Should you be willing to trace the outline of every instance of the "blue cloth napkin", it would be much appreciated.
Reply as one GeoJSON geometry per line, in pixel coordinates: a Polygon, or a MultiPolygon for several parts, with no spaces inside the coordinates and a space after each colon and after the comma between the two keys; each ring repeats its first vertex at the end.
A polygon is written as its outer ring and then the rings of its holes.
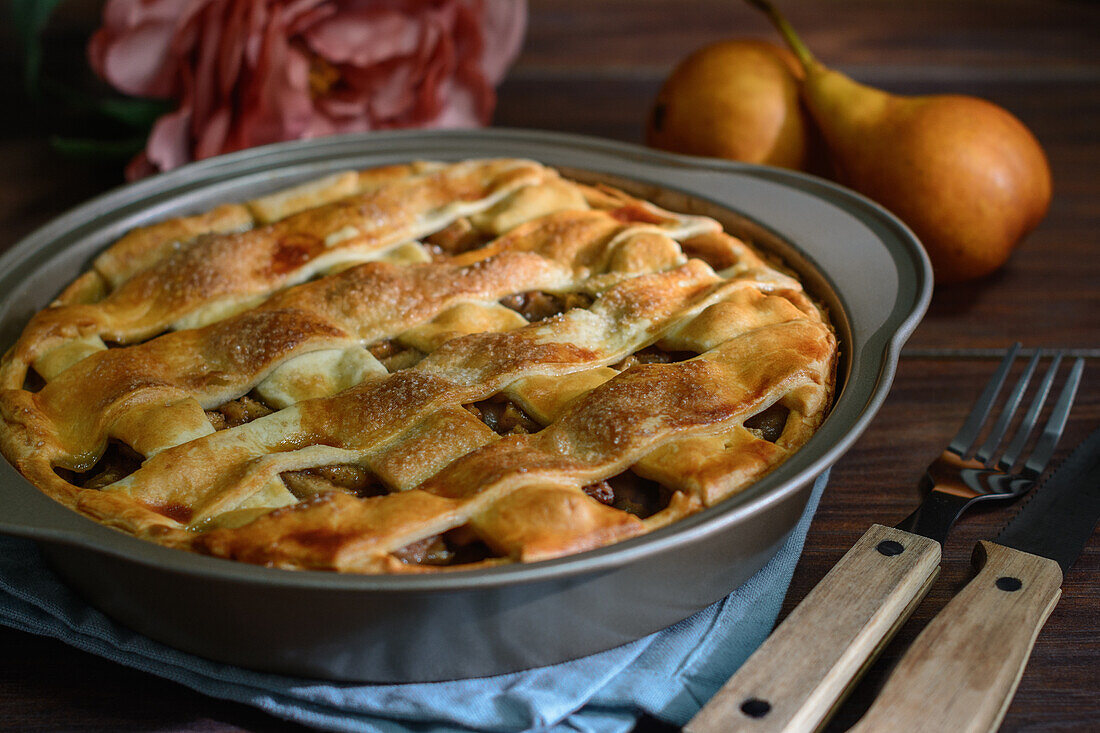
{"type": "Polygon", "coordinates": [[[113,622],[78,598],[48,569],[33,542],[0,536],[0,622],[17,629],[62,640],[75,647],[185,685],[201,693],[258,707],[276,716],[326,730],[383,733],[402,731],[575,731],[609,733],[629,731],[643,711],[677,726],[686,723],[769,634],[779,610],[827,479],[827,472],[816,481],[808,506],[785,545],[767,565],[725,599],[667,629],[621,647],[570,662],[497,677],[439,683],[396,685],[337,683],[260,673],[210,661],[159,644],[113,622]]]}

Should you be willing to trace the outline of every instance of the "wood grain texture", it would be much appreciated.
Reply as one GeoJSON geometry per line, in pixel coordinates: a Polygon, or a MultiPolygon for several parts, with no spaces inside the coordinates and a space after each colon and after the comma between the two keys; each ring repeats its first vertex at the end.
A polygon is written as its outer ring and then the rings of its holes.
{"type": "MultiPolygon", "coordinates": [[[[1099,11],[1094,4],[1069,0],[929,0],[919,3],[900,3],[887,0],[781,0],[777,3],[822,62],[854,72],[865,69],[881,77],[900,74],[928,81],[940,76],[1015,76],[1015,69],[1026,69],[1028,75],[1060,73],[1100,62],[1094,30],[1099,11]]],[[[519,68],[576,69],[593,73],[624,70],[632,74],[667,72],[668,67],[702,44],[734,36],[753,36],[778,40],[778,36],[760,12],[740,0],[602,0],[531,0],[532,23],[519,68]]]]}
{"type": "MultiPolygon", "coordinates": [[[[1100,3],[1077,0],[936,0],[902,3],[891,0],[785,0],[781,4],[820,58],[863,81],[905,94],[959,91],[992,99],[1024,120],[1048,151],[1054,175],[1054,202],[1048,218],[1019,246],[1007,267],[983,282],[937,289],[929,312],[908,345],[914,348],[1003,348],[1018,338],[1028,346],[1100,347],[1100,124],[1100,3]]],[[[495,124],[569,131],[640,143],[646,113],[663,79],[677,60],[704,43],[731,36],[776,37],[759,14],[737,0],[530,0],[531,16],[523,53],[500,88],[495,124]]],[[[809,534],[781,616],[790,613],[873,522],[892,524],[907,515],[921,498],[916,484],[924,468],[954,434],[995,364],[995,360],[903,358],[890,395],[866,432],[836,467],[809,534]]],[[[243,705],[216,700],[167,681],[111,663],[52,640],[0,628],[0,731],[305,731],[243,705]]],[[[1100,538],[1094,537],[1064,581],[1062,598],[1047,622],[1002,724],[1002,731],[1086,730],[1100,719],[1100,639],[1093,620],[1100,605],[1100,538]]],[[[4,24],[0,24],[0,90],[18,103],[18,114],[0,116],[0,250],[67,209],[123,182],[119,163],[92,163],[61,157],[47,143],[60,124],[55,110],[26,104],[4,24]]],[[[891,668],[924,625],[972,577],[967,557],[976,540],[996,535],[1012,512],[993,507],[967,515],[943,549],[943,571],[924,601],[840,709],[827,731],[844,731],[864,713],[891,668]]],[[[79,17],[58,16],[45,60],[75,68],[84,63],[83,41],[95,19],[96,0],[66,0],[88,9],[79,17]]],[[[1100,360],[1090,360],[1056,462],[1100,422],[1100,360]]],[[[663,729],[649,720],[639,730],[663,729]]]]}
{"type": "Polygon", "coordinates": [[[1059,598],[1062,573],[1056,561],[983,541],[976,552],[976,561],[981,567],[976,577],[927,625],[901,660],[873,705],[852,731],[858,733],[904,729],[918,733],[953,730],[959,733],[990,733],[998,729],[1021,678],[1036,638],[1059,598]]]}
{"type": "Polygon", "coordinates": [[[718,733],[731,730],[770,733],[816,729],[927,592],[930,583],[938,571],[940,544],[927,538],[880,525],[872,526],[685,728],[686,733],[718,733]]]}

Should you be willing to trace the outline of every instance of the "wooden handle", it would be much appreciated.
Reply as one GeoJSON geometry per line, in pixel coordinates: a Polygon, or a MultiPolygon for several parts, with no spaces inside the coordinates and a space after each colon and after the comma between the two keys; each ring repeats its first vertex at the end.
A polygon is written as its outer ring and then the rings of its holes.
{"type": "Polygon", "coordinates": [[[939,570],[940,544],[925,537],[874,524],[708,703],[683,729],[689,733],[712,733],[731,731],[808,731],[820,726],[926,593],[939,570]]]}
{"type": "Polygon", "coordinates": [[[982,541],[975,550],[975,562],[981,568],[976,577],[926,626],[897,666],[873,705],[852,731],[994,731],[999,727],[1023,672],[1038,633],[1059,599],[1063,572],[1055,561],[982,541]]]}

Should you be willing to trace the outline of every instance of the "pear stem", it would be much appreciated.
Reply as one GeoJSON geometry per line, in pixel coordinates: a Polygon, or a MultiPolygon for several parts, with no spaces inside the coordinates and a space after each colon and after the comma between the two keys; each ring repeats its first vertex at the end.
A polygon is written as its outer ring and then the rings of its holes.
{"type": "Polygon", "coordinates": [[[811,66],[815,66],[819,63],[786,19],[769,0],[745,0],[748,4],[764,12],[782,36],[805,70],[809,70],[811,66]]]}

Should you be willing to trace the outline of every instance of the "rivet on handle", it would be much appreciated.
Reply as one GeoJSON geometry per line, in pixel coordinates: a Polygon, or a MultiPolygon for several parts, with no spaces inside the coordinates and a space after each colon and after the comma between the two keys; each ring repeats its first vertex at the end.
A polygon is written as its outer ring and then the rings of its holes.
{"type": "Polygon", "coordinates": [[[747,716],[753,718],[763,718],[771,709],[771,705],[767,701],[756,698],[749,698],[744,701],[739,709],[747,716]]]}
{"type": "Polygon", "coordinates": [[[885,556],[895,556],[901,554],[905,548],[899,542],[892,540],[883,540],[876,546],[876,550],[881,554],[885,556]]]}
{"type": "Polygon", "coordinates": [[[1023,585],[1021,580],[1015,577],[1009,576],[1001,576],[995,582],[995,586],[1002,591],[1013,592],[1019,590],[1023,585]]]}

